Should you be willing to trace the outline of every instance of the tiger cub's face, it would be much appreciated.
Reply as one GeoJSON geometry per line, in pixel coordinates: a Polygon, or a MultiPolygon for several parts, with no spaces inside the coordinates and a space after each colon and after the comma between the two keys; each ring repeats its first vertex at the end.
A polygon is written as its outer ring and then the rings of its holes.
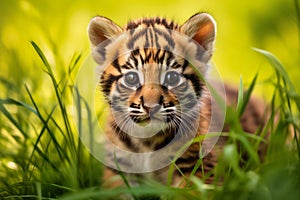
{"type": "Polygon", "coordinates": [[[112,126],[119,132],[142,138],[150,138],[168,133],[178,133],[183,134],[188,132],[195,131],[199,118],[199,112],[201,108],[201,98],[204,94],[204,82],[195,72],[195,67],[204,77],[207,70],[207,63],[211,57],[215,35],[215,23],[212,17],[204,12],[193,16],[185,22],[181,27],[160,18],[142,19],[128,24],[126,28],[121,28],[110,20],[103,17],[96,17],[92,19],[88,31],[93,50],[93,57],[103,70],[100,81],[103,93],[110,104],[113,118],[112,126]]]}

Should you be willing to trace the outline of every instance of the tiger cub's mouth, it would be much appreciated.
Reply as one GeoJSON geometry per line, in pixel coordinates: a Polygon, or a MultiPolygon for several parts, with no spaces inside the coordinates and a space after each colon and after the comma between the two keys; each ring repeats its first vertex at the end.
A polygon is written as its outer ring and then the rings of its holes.
{"type": "Polygon", "coordinates": [[[150,116],[146,115],[137,117],[138,116],[134,116],[130,115],[133,121],[138,124],[142,126],[144,126],[150,123],[151,121],[151,120],[150,116]]]}
{"type": "Polygon", "coordinates": [[[156,106],[149,108],[147,108],[147,107],[143,109],[143,112],[137,111],[132,110],[129,115],[134,122],[142,126],[145,126],[152,122],[154,123],[157,122],[161,123],[162,122],[167,123],[171,121],[175,114],[175,108],[165,107],[167,106],[156,105],[156,106]]]}

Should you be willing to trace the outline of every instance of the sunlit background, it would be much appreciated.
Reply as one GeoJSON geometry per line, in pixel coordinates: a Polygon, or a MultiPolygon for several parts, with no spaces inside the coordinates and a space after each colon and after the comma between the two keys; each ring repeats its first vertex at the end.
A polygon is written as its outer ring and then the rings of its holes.
{"type": "MultiPolygon", "coordinates": [[[[299,128],[300,88],[300,13],[299,0],[253,0],[249,1],[227,0],[126,0],[88,0],[0,0],[0,197],[31,194],[55,198],[66,192],[92,187],[99,186],[101,181],[101,165],[86,152],[76,136],[82,134],[80,117],[73,117],[73,109],[72,89],[77,75],[81,72],[79,79],[87,84],[85,89],[91,89],[89,83],[96,76],[95,64],[91,61],[87,27],[93,16],[101,15],[111,19],[121,26],[125,26],[128,21],[143,17],[162,16],[181,24],[197,12],[209,12],[217,21],[217,37],[214,55],[211,62],[219,71],[224,81],[238,87],[241,77],[246,88],[258,72],[258,77],[254,94],[268,101],[274,96],[273,112],[278,112],[281,118],[278,127],[274,128],[267,162],[252,166],[252,160],[247,164],[247,168],[241,168],[237,177],[234,170],[227,174],[226,166],[231,166],[232,162],[239,163],[238,157],[230,151],[223,153],[228,159],[223,161],[218,169],[228,184],[224,184],[221,194],[218,185],[214,190],[216,196],[230,193],[233,200],[237,195],[252,194],[254,190],[261,199],[267,199],[265,194],[282,200],[289,193],[295,199],[299,199],[299,165],[300,145],[296,138],[297,151],[289,146],[285,148],[286,138],[292,125],[299,128]],[[288,75],[279,71],[275,77],[274,62],[272,67],[265,57],[253,50],[253,47],[270,51],[280,60],[287,71],[288,75]],[[47,64],[43,63],[32,44],[37,44],[50,64],[47,70],[47,64]],[[68,71],[75,65],[75,73],[68,71]],[[295,86],[295,90],[289,80],[289,75],[295,86]],[[79,56],[79,66],[74,64],[79,56]],[[84,66],[85,72],[80,71],[80,66],[84,66]],[[78,119],[78,125],[71,124],[78,119]],[[280,167],[276,167],[277,160],[280,167]],[[49,72],[53,70],[54,76],[49,72]],[[280,104],[276,108],[274,104],[280,104]]],[[[87,106],[78,112],[85,121],[94,122],[87,117],[92,111],[87,106]]],[[[244,139],[253,143],[246,143],[256,152],[256,146],[249,145],[257,142],[246,137],[245,133],[244,139]]],[[[87,190],[85,196],[89,199],[91,190],[87,190]]],[[[210,191],[211,186],[197,192],[210,191]]],[[[167,194],[175,190],[165,188],[167,194]]],[[[179,199],[177,193],[172,194],[179,199]]],[[[234,111],[231,116],[237,116],[234,111]]],[[[92,129],[88,134],[94,134],[92,129]]]]}
{"type": "Polygon", "coordinates": [[[2,1],[0,3],[0,70],[0,79],[4,78],[21,86],[26,83],[34,90],[44,87],[42,67],[33,64],[38,62],[34,51],[30,44],[33,39],[40,46],[49,60],[54,62],[56,56],[62,63],[51,63],[57,66],[56,72],[64,71],[61,66],[66,66],[75,52],[82,52],[87,57],[90,51],[87,33],[87,25],[92,17],[98,15],[106,16],[123,27],[130,20],[142,17],[162,16],[181,24],[195,13],[205,11],[211,13],[217,21],[217,35],[216,48],[212,63],[216,66],[225,80],[231,83],[238,83],[241,75],[245,83],[249,82],[258,71],[261,79],[271,71],[264,59],[251,49],[255,47],[267,50],[275,54],[287,68],[295,83],[299,83],[299,44],[297,28],[296,12],[293,0],[259,0],[245,1],[229,0],[225,1],[221,0],[210,1],[206,0],[154,0],[150,1],[132,0],[123,1],[115,0],[80,1],[68,0],[60,1],[18,0],[2,1]]]}

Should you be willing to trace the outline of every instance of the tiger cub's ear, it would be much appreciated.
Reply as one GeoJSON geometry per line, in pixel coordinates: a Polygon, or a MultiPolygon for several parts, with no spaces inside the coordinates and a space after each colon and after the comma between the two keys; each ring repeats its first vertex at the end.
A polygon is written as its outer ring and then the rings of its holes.
{"type": "Polygon", "coordinates": [[[180,31],[186,35],[192,38],[204,48],[208,53],[211,56],[213,49],[213,45],[215,40],[216,30],[216,23],[212,16],[206,13],[199,13],[197,14],[196,14],[190,18],[180,27],[180,31]]]}
{"type": "Polygon", "coordinates": [[[118,34],[122,32],[122,28],[109,19],[104,17],[97,16],[92,19],[88,27],[88,32],[90,41],[93,47],[95,47],[105,40],[118,34]]]}

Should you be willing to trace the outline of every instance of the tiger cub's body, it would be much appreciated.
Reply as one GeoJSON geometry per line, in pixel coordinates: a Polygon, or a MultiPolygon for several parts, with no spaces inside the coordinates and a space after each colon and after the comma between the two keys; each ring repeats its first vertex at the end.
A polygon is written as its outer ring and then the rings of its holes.
{"type": "MultiPolygon", "coordinates": [[[[100,82],[103,91],[111,111],[107,126],[106,135],[110,142],[118,148],[123,150],[125,154],[113,155],[112,149],[107,149],[111,157],[117,156],[117,162],[129,169],[146,169],[141,171],[136,171],[141,176],[150,176],[158,181],[166,182],[169,165],[162,166],[155,162],[166,154],[172,160],[177,152],[186,142],[188,138],[206,134],[211,123],[212,103],[212,97],[206,85],[205,78],[208,68],[208,63],[212,55],[216,32],[215,23],[212,17],[204,12],[193,16],[180,26],[161,18],[151,18],[143,19],[129,23],[126,28],[121,28],[110,20],[103,17],[95,17],[91,22],[88,30],[93,50],[93,56],[95,60],[103,69],[100,82]],[[144,154],[142,162],[132,161],[128,153],[137,154],[144,154]],[[162,151],[160,155],[146,157],[147,153],[162,151]],[[202,77],[196,75],[195,70],[201,73],[202,77]]],[[[200,143],[193,143],[186,150],[175,162],[179,170],[174,171],[172,185],[178,185],[183,178],[182,173],[187,176],[194,170],[195,165],[199,159],[203,160],[202,165],[195,174],[200,177],[205,174],[211,171],[217,163],[217,149],[213,149],[202,158],[201,154],[200,143]]],[[[252,99],[249,104],[241,121],[244,129],[251,132],[255,131],[260,125],[263,113],[252,99]]],[[[235,104],[237,96],[237,91],[225,85],[227,97],[227,104],[235,104]]],[[[107,168],[106,177],[115,174],[117,170],[107,168]]],[[[213,179],[209,178],[205,182],[209,182],[213,179]]]]}

